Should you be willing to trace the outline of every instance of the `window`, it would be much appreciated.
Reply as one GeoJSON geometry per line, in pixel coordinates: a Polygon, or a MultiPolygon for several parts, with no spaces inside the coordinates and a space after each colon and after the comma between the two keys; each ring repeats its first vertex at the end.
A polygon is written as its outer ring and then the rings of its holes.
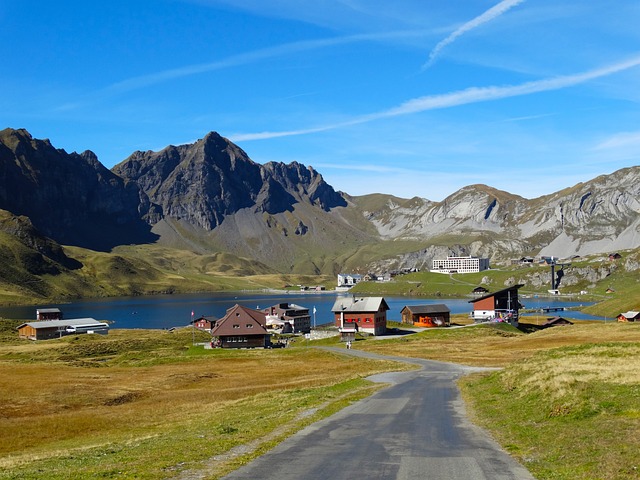
{"type": "Polygon", "coordinates": [[[253,328],[253,324],[246,324],[246,328],[253,328]]]}
{"type": "Polygon", "coordinates": [[[240,327],[240,325],[238,324],[233,324],[233,328],[235,329],[239,329],[240,327]]]}

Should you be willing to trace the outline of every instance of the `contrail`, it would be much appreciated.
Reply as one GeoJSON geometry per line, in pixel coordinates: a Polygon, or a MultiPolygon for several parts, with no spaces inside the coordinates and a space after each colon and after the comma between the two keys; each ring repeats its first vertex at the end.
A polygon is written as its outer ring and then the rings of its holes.
{"type": "Polygon", "coordinates": [[[304,129],[278,132],[265,132],[231,135],[230,140],[235,141],[247,141],[316,133],[364,123],[384,118],[388,118],[427,111],[526,95],[542,92],[562,89],[584,83],[588,81],[640,66],[640,55],[629,60],[576,74],[556,77],[528,82],[518,85],[475,87],[439,95],[431,95],[412,99],[390,109],[357,117],[347,121],[334,124],[304,129]]]}
{"type": "Polygon", "coordinates": [[[435,46],[430,53],[429,58],[425,64],[421,67],[421,72],[430,67],[443,49],[465,33],[482,25],[498,17],[519,4],[523,3],[526,0],[503,0],[485,12],[464,24],[435,46]]]}
{"type": "Polygon", "coordinates": [[[408,38],[424,36],[430,33],[426,30],[410,30],[379,33],[363,34],[298,41],[264,48],[233,55],[214,62],[192,64],[181,67],[159,71],[126,79],[107,86],[99,90],[86,95],[78,101],[59,106],[57,110],[72,110],[128,92],[145,88],[157,84],[204,73],[236,67],[267,60],[272,58],[294,54],[312,50],[332,47],[350,43],[383,41],[399,38],[408,38]]]}

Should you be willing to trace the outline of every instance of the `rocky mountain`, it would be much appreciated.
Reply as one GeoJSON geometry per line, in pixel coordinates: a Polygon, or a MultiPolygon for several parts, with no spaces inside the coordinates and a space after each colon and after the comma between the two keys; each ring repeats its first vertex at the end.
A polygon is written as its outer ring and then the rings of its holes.
{"type": "Polygon", "coordinates": [[[48,140],[35,139],[25,130],[3,129],[0,133],[0,208],[29,218],[34,227],[42,234],[64,244],[81,246],[97,250],[107,250],[118,244],[152,241],[154,237],[144,219],[149,215],[150,207],[148,200],[136,183],[126,181],[105,168],[91,151],[69,154],[63,150],[54,148],[48,140]]]}
{"type": "Polygon", "coordinates": [[[341,212],[347,209],[347,200],[326,183],[317,171],[294,162],[287,165],[280,163],[256,164],[242,149],[213,132],[193,144],[167,147],[159,152],[136,152],[111,170],[127,182],[136,183],[163,214],[151,221],[161,243],[204,253],[227,251],[268,264],[280,271],[314,274],[335,270],[336,258],[355,245],[378,240],[344,219],[341,212]]]}
{"type": "Polygon", "coordinates": [[[404,199],[382,194],[355,197],[333,190],[316,170],[297,163],[256,163],[240,148],[214,132],[192,144],[168,147],[158,152],[136,152],[110,171],[103,167],[92,152],[70,153],[54,148],[49,141],[33,139],[25,130],[6,129],[0,132],[0,208],[29,218],[35,230],[61,244],[82,246],[96,250],[108,250],[116,245],[154,243],[204,254],[226,252],[265,264],[281,273],[335,273],[343,269],[429,267],[434,256],[473,255],[490,257],[493,261],[538,254],[565,257],[640,247],[640,166],[624,169],[537,199],[528,199],[483,185],[469,185],[437,203],[423,198],[404,199]]]}
{"type": "Polygon", "coordinates": [[[113,173],[129,182],[137,183],[152,202],[162,207],[164,217],[182,220],[191,225],[210,231],[219,226],[227,216],[232,215],[244,209],[250,209],[256,214],[266,213],[272,215],[294,210],[295,204],[306,203],[327,211],[339,206],[346,206],[346,201],[328,185],[316,171],[296,163],[289,164],[271,163],[260,165],[252,161],[244,151],[216,133],[212,132],[194,144],[168,147],[159,152],[135,152],[127,159],[112,169],[113,173]]]}
{"type": "Polygon", "coordinates": [[[640,247],[640,166],[623,169],[550,195],[530,200],[483,185],[473,185],[463,188],[439,203],[417,198],[409,200],[387,197],[384,203],[377,197],[373,203],[366,196],[354,200],[364,214],[376,227],[380,236],[389,239],[417,239],[430,244],[426,249],[386,260],[386,264],[401,267],[413,266],[428,267],[430,259],[437,255],[470,255],[485,256],[496,260],[525,255],[543,255],[561,257],[609,252],[640,247]]]}

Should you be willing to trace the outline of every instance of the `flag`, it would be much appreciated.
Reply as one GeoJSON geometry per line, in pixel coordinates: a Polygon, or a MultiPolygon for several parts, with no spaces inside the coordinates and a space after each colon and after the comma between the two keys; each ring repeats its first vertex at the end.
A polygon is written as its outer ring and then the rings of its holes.
{"type": "Polygon", "coordinates": [[[313,310],[313,314],[316,314],[316,308],[314,305],[313,310]]]}
{"type": "Polygon", "coordinates": [[[191,316],[192,318],[194,316],[194,312],[192,309],[191,316]]]}

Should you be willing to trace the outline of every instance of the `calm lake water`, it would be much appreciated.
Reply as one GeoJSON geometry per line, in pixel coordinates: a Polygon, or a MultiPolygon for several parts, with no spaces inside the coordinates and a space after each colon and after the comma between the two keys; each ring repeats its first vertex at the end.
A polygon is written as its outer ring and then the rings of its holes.
{"type": "MultiPolygon", "coordinates": [[[[332,322],[333,317],[331,310],[337,298],[346,294],[328,293],[252,293],[235,293],[192,294],[126,297],[80,300],[63,304],[43,304],[15,307],[0,307],[0,318],[24,319],[30,321],[35,320],[37,308],[60,308],[66,319],[87,317],[112,322],[112,328],[128,328],[161,329],[189,325],[192,310],[195,317],[208,316],[223,317],[228,309],[237,304],[256,309],[263,309],[278,303],[295,303],[311,310],[316,309],[315,320],[316,326],[332,322]]],[[[411,305],[445,303],[453,313],[470,313],[472,306],[467,299],[433,299],[384,296],[385,300],[391,309],[386,313],[389,320],[399,321],[401,317],[400,312],[404,306],[411,305]]],[[[545,307],[576,307],[589,305],[589,303],[551,298],[520,298],[521,303],[527,308],[539,309],[545,307]]],[[[537,314],[542,318],[564,315],[573,318],[606,320],[608,319],[585,315],[577,311],[569,312],[552,312],[548,314],[537,314]]]]}

